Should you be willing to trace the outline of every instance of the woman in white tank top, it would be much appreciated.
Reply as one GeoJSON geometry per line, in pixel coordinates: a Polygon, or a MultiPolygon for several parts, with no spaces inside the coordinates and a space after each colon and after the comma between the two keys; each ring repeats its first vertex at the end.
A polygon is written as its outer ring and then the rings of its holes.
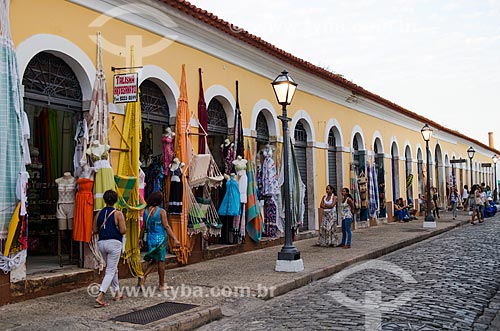
{"type": "Polygon", "coordinates": [[[324,247],[333,247],[337,246],[338,242],[337,231],[336,233],[337,225],[337,214],[336,209],[337,197],[334,189],[331,185],[327,185],[326,190],[326,195],[322,198],[320,206],[323,210],[322,222],[320,227],[317,245],[324,247]]]}

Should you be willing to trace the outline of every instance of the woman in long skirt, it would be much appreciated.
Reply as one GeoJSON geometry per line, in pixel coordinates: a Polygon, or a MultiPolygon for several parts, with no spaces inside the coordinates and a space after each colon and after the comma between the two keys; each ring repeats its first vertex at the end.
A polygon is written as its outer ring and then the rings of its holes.
{"type": "Polygon", "coordinates": [[[338,245],[338,239],[336,230],[337,226],[337,215],[336,208],[337,198],[335,190],[332,185],[327,185],[326,190],[326,195],[322,198],[320,206],[323,210],[323,214],[322,221],[319,232],[319,236],[317,244],[318,246],[327,247],[334,247],[338,245]]]}

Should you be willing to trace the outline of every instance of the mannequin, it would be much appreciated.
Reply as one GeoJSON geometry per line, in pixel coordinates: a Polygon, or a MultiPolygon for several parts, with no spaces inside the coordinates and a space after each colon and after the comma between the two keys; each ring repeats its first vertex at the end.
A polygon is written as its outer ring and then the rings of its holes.
{"type": "MultiPolygon", "coordinates": [[[[76,186],[76,180],[70,172],[65,172],[63,177],[57,178],[55,181],[58,187],[58,200],[57,204],[56,217],[58,221],[58,253],[60,266],[62,267],[61,238],[66,230],[72,231],[73,229],[74,210],[76,186]]],[[[69,259],[72,260],[72,241],[70,235],[70,254],[69,259]]]]}
{"type": "Polygon", "coordinates": [[[77,181],[78,189],[76,194],[74,214],[74,218],[73,241],[90,242],[92,231],[93,207],[94,203],[92,191],[94,175],[94,169],[86,164],[83,166],[81,174],[77,181]]]}
{"type": "Polygon", "coordinates": [[[240,156],[236,156],[238,157],[232,162],[236,171],[237,177],[239,194],[240,198],[240,211],[238,215],[234,218],[233,225],[234,234],[238,243],[244,241],[245,235],[245,205],[247,202],[247,194],[248,180],[246,172],[247,165],[247,161],[240,156]]]}
{"type": "Polygon", "coordinates": [[[229,138],[226,138],[221,146],[222,151],[223,155],[224,165],[224,172],[225,174],[230,175],[232,171],[232,162],[234,159],[234,143],[230,142],[229,138]]]}
{"type": "Polygon", "coordinates": [[[171,178],[169,199],[168,214],[182,214],[182,202],[183,186],[181,178],[182,176],[182,169],[185,165],[176,157],[175,157],[169,167],[169,173],[171,178]]]}
{"type": "Polygon", "coordinates": [[[87,150],[87,155],[89,155],[95,171],[95,177],[93,189],[94,197],[94,211],[98,211],[105,207],[105,204],[103,198],[103,194],[108,190],[115,190],[114,173],[109,161],[109,152],[110,146],[102,144],[97,140],[94,140],[87,150]]]}
{"type": "Polygon", "coordinates": [[[174,157],[174,143],[175,133],[173,132],[172,131],[170,127],[167,127],[164,132],[163,137],[162,135],[163,153],[163,161],[164,169],[165,173],[168,173],[167,169],[172,162],[174,157]]]}

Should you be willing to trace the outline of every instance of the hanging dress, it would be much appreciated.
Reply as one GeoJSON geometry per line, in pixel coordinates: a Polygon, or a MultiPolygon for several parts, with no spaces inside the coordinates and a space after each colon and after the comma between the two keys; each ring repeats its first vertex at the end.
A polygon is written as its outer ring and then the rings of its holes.
{"type": "Polygon", "coordinates": [[[224,197],[219,208],[218,213],[221,216],[235,216],[239,215],[240,211],[240,195],[239,190],[238,183],[233,176],[226,182],[226,192],[224,197]]]}
{"type": "Polygon", "coordinates": [[[87,178],[79,178],[77,181],[78,189],[75,200],[74,214],[73,237],[74,241],[90,242],[92,233],[93,211],[94,210],[93,206],[94,202],[92,193],[93,181],[87,178]]]}
{"type": "Polygon", "coordinates": [[[171,178],[170,187],[169,201],[168,212],[170,214],[182,214],[182,204],[183,186],[181,178],[182,176],[182,171],[180,167],[175,170],[169,170],[171,178]]]}
{"type": "Polygon", "coordinates": [[[82,170],[82,165],[87,163],[86,147],[88,143],[89,138],[88,133],[87,123],[84,119],[84,121],[78,121],[77,129],[74,138],[75,144],[74,157],[73,155],[74,177],[80,177],[82,170]]]}
{"type": "Polygon", "coordinates": [[[262,194],[271,196],[277,194],[279,187],[277,173],[276,166],[271,153],[265,153],[265,157],[262,172],[262,180],[263,190],[262,194]]]}
{"type": "Polygon", "coordinates": [[[166,231],[163,226],[160,215],[162,208],[158,207],[149,207],[145,212],[144,220],[146,223],[148,234],[148,252],[143,259],[146,261],[165,261],[167,242],[167,235],[166,231]]]}
{"type": "Polygon", "coordinates": [[[174,158],[174,137],[169,135],[163,135],[162,139],[163,149],[162,148],[163,154],[163,164],[165,172],[168,172],[169,166],[172,162],[174,158]]]}
{"type": "Polygon", "coordinates": [[[108,159],[109,155],[105,148],[101,155],[97,155],[93,152],[91,147],[91,160],[93,161],[93,165],[95,169],[95,178],[93,190],[94,198],[94,211],[102,210],[106,205],[103,199],[103,194],[108,190],[115,190],[115,186],[114,173],[112,168],[108,159]]]}
{"type": "Polygon", "coordinates": [[[234,144],[232,143],[229,145],[223,145],[224,171],[225,174],[230,175],[233,165],[232,161],[233,162],[235,158],[234,155],[234,144]]]}

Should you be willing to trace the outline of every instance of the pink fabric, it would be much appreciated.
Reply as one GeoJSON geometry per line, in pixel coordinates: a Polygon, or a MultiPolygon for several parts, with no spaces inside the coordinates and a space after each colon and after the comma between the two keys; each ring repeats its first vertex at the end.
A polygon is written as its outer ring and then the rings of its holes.
{"type": "Polygon", "coordinates": [[[168,173],[168,168],[170,164],[171,164],[174,157],[174,146],[173,148],[174,141],[174,137],[164,136],[162,137],[163,149],[163,159],[164,169],[165,173],[168,173]]]}

